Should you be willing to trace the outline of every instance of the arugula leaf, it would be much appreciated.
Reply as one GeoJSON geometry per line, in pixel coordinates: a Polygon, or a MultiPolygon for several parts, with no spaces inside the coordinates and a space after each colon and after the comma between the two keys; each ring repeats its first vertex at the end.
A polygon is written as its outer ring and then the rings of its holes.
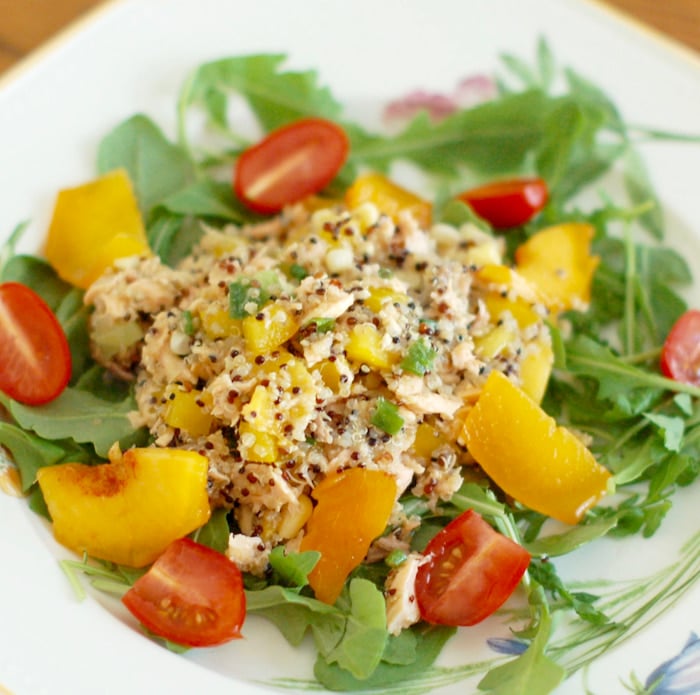
{"type": "Polygon", "coordinates": [[[314,674],[319,682],[327,689],[337,691],[371,690],[372,689],[394,687],[398,684],[421,676],[434,662],[450,637],[455,634],[457,628],[442,626],[432,626],[421,624],[410,629],[415,638],[415,660],[405,663],[402,658],[401,663],[395,663],[396,643],[392,638],[388,640],[385,653],[387,658],[382,660],[368,678],[361,680],[334,664],[330,664],[323,659],[317,659],[314,669],[314,674]]]}
{"type": "Polygon", "coordinates": [[[542,618],[539,630],[525,652],[514,659],[489,671],[485,677],[478,683],[479,690],[495,695],[546,695],[552,692],[564,679],[567,671],[546,655],[545,650],[550,630],[550,618],[542,618]]]}
{"type": "Polygon", "coordinates": [[[612,516],[608,518],[590,520],[559,533],[540,537],[530,542],[525,543],[525,547],[531,554],[546,557],[553,557],[567,554],[584,545],[604,536],[617,525],[617,519],[612,516]]]}
{"type": "Polygon", "coordinates": [[[644,416],[651,422],[658,427],[663,437],[664,446],[667,450],[678,453],[680,449],[685,429],[685,422],[683,418],[651,413],[645,413],[644,416]]]}
{"type": "Polygon", "coordinates": [[[228,510],[220,508],[213,511],[208,522],[197,530],[192,535],[192,539],[197,542],[207,546],[219,552],[224,553],[228,546],[230,532],[227,518],[228,510]]]}
{"type": "Polygon", "coordinates": [[[7,265],[16,255],[16,247],[29,224],[25,221],[15,226],[7,239],[0,246],[0,281],[4,281],[7,279],[6,272],[7,265]]]}
{"type": "Polygon", "coordinates": [[[211,124],[235,141],[242,139],[242,134],[234,131],[227,117],[227,106],[229,98],[234,94],[242,95],[266,133],[300,118],[314,115],[337,120],[341,113],[341,106],[332,95],[329,89],[320,85],[316,71],[283,71],[282,67],[287,57],[282,54],[261,54],[227,58],[203,64],[189,77],[181,91],[178,102],[178,129],[180,142],[188,148],[186,121],[188,110],[195,105],[203,109],[211,124]]]}
{"type": "Polygon", "coordinates": [[[316,551],[308,551],[296,553],[289,553],[280,545],[271,550],[269,561],[274,574],[274,582],[288,587],[301,588],[308,584],[308,576],[318,561],[320,553],[316,551]]]}
{"type": "Polygon", "coordinates": [[[625,171],[625,184],[632,203],[652,203],[652,209],[642,216],[641,223],[651,234],[655,239],[663,239],[664,233],[664,225],[661,204],[654,191],[648,171],[642,158],[636,150],[628,149],[623,160],[625,171]]]}
{"type": "Polygon", "coordinates": [[[412,162],[428,173],[453,179],[467,165],[487,174],[501,173],[516,170],[523,165],[526,157],[543,139],[544,125],[557,103],[538,90],[531,91],[505,96],[497,101],[487,102],[467,110],[458,112],[436,124],[424,112],[417,115],[401,133],[392,137],[372,135],[358,128],[350,131],[351,144],[350,161],[385,173],[397,159],[412,162]]]}
{"type": "Polygon", "coordinates": [[[125,167],[133,184],[142,211],[145,215],[156,205],[171,195],[179,191],[194,179],[194,170],[187,153],[167,140],[158,126],[145,115],[136,114],[119,125],[103,139],[99,146],[97,164],[99,173],[103,174],[116,168],[125,167]]]}
{"type": "Polygon", "coordinates": [[[62,280],[47,262],[37,257],[25,255],[12,255],[5,260],[0,276],[0,281],[5,282],[12,281],[24,284],[32,288],[47,304],[54,312],[67,293],[71,290],[72,286],[62,280]]]}
{"type": "Polygon", "coordinates": [[[239,224],[257,219],[250,212],[242,207],[234,197],[230,183],[225,183],[208,180],[200,180],[189,184],[169,195],[160,202],[162,208],[173,214],[184,216],[189,215],[202,218],[215,218],[239,224]]]}
{"type": "Polygon", "coordinates": [[[620,394],[635,388],[644,388],[686,393],[700,398],[700,388],[678,382],[636,367],[615,356],[610,349],[586,336],[577,336],[567,344],[567,366],[572,373],[592,377],[599,383],[598,398],[615,401],[620,394]]]}
{"type": "Polygon", "coordinates": [[[23,429],[32,431],[41,437],[51,440],[73,439],[78,442],[92,444],[98,456],[105,458],[111,446],[118,440],[124,449],[145,436],[143,432],[134,430],[126,415],[135,408],[132,396],[119,403],[103,400],[89,393],[69,387],[64,390],[62,394],[48,404],[34,407],[26,406],[6,398],[2,399],[12,417],[23,429]]]}
{"type": "Polygon", "coordinates": [[[341,613],[335,608],[313,598],[301,595],[296,590],[282,587],[278,585],[271,585],[263,589],[252,591],[246,591],[246,607],[248,613],[260,615],[274,623],[288,642],[294,646],[298,646],[312,625],[329,622],[335,625],[340,633],[344,624],[344,619],[341,613]]]}
{"type": "Polygon", "coordinates": [[[329,650],[326,646],[330,640],[325,640],[325,632],[314,625],[314,632],[318,644],[320,640],[319,651],[328,664],[337,663],[339,667],[349,671],[356,679],[365,680],[373,673],[380,661],[387,641],[386,620],[386,608],[382,592],[370,581],[355,577],[336,603],[347,615],[342,639],[329,650]]]}
{"type": "Polygon", "coordinates": [[[39,468],[56,464],[66,459],[69,452],[76,455],[69,457],[73,460],[83,460],[83,456],[79,456],[74,446],[62,442],[48,441],[9,423],[0,421],[0,445],[5,447],[10,453],[19,471],[22,483],[22,489],[25,493],[36,481],[36,473],[39,468]]]}

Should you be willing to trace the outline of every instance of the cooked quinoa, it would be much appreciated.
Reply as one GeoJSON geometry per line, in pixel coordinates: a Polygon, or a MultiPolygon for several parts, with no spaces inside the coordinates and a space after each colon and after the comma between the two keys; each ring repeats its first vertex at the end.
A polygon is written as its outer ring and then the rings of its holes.
{"type": "MultiPolygon", "coordinates": [[[[162,264],[157,257],[133,257],[121,261],[92,285],[84,299],[93,306],[91,337],[94,358],[121,377],[135,379],[136,411],[132,413],[133,425],[150,429],[155,446],[198,450],[209,459],[209,494],[212,507],[231,508],[242,534],[261,539],[255,547],[262,554],[281,542],[296,548],[311,509],[311,490],[326,474],[357,466],[387,471],[395,478],[400,496],[407,491],[432,503],[450,499],[474,464],[460,442],[461,415],[492,369],[501,370],[518,384],[524,358],[550,341],[544,320],[545,312],[526,283],[482,270],[502,264],[502,242],[469,224],[458,229],[441,223],[422,230],[408,212],[394,220],[368,203],[356,209],[291,207],[274,219],[255,226],[207,229],[191,255],[173,269],[162,264]],[[525,302],[535,320],[522,321],[493,299],[525,302]]],[[[391,523],[394,531],[377,540],[369,553],[378,558],[406,544],[416,522],[405,515],[397,499],[391,523]]]]}

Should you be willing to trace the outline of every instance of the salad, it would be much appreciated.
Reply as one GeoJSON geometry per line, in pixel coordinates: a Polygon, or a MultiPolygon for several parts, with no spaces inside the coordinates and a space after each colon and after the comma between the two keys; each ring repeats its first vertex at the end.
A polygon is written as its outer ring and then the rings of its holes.
{"type": "MultiPolygon", "coordinates": [[[[565,70],[564,90],[554,88],[555,61],[542,41],[533,67],[509,55],[507,80],[472,79],[478,103],[462,107],[456,97],[414,95],[387,108],[393,134],[374,133],[344,118],[341,106],[313,72],[286,72],[281,55],[239,56],[201,65],[186,81],[178,99],[178,138],[173,142],[146,115],[134,115],[106,135],[99,148],[96,178],[59,192],[42,258],[16,254],[21,225],[5,245],[0,264],[1,390],[7,417],[0,439],[17,468],[3,467],[51,524],[57,540],[83,557],[62,565],[79,588],[79,572],[116,594],[150,634],[175,650],[218,645],[244,634],[246,613],[272,620],[293,645],[312,638],[319,654],[313,674],[328,689],[366,689],[419,677],[452,634],[508,609],[517,657],[491,666],[478,687],[495,692],[506,683],[528,683],[528,692],[549,692],[585,660],[565,665],[553,655],[554,622],[585,627],[591,658],[635,627],[614,621],[594,594],[569,587],[558,575],[556,558],[604,536],[653,535],[662,523],[676,488],[692,484],[698,473],[696,399],[700,384],[695,346],[700,313],[687,307],[677,289],[693,279],[682,256],[662,244],[662,217],[637,151],[635,136],[605,94],[575,71],[565,70]],[[622,167],[630,184],[626,200],[579,202],[612,169],[622,167]],[[239,133],[226,108],[233,95],[246,101],[263,133],[239,133]],[[415,176],[407,184],[393,176],[396,163],[409,163],[415,176]],[[204,114],[207,133],[195,132],[192,117],[204,114]],[[595,642],[615,625],[613,642],[595,642]],[[258,98],[261,83],[272,97],[258,98]]],[[[643,137],[675,137],[648,130],[643,137]]]]}

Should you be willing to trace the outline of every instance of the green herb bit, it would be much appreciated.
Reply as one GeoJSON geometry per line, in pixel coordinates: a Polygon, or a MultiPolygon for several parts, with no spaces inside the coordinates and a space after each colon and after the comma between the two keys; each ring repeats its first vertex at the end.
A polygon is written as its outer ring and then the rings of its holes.
{"type": "Polygon", "coordinates": [[[241,281],[234,282],[229,285],[229,313],[232,318],[237,319],[241,319],[245,318],[253,313],[249,309],[250,304],[254,305],[257,309],[263,306],[269,298],[269,294],[250,280],[246,279],[241,281]]]}
{"type": "Polygon", "coordinates": [[[417,375],[422,376],[431,370],[438,352],[431,348],[428,342],[423,339],[419,339],[410,346],[407,354],[400,365],[403,370],[417,375]]]}
{"type": "Polygon", "coordinates": [[[386,565],[390,567],[395,568],[401,565],[407,558],[406,552],[398,548],[396,548],[388,554],[385,560],[386,565]]]}
{"type": "Polygon", "coordinates": [[[323,317],[316,317],[311,319],[307,325],[314,325],[317,333],[321,334],[326,333],[330,331],[334,328],[335,324],[335,319],[331,318],[323,317]]]}
{"type": "Polygon", "coordinates": [[[182,315],[183,323],[183,330],[186,335],[192,337],[195,333],[194,321],[192,314],[189,310],[185,310],[182,315]]]}
{"type": "Polygon", "coordinates": [[[382,279],[389,279],[394,276],[393,275],[393,271],[391,269],[387,268],[380,268],[378,271],[378,276],[382,279]]]}
{"type": "Polygon", "coordinates": [[[374,413],[371,419],[371,424],[377,428],[392,436],[396,435],[401,429],[404,423],[403,419],[399,414],[397,405],[381,397],[377,401],[377,405],[374,413]]]}
{"type": "Polygon", "coordinates": [[[304,279],[308,276],[308,272],[304,267],[296,263],[292,263],[287,270],[289,276],[294,279],[300,281],[304,279]]]}

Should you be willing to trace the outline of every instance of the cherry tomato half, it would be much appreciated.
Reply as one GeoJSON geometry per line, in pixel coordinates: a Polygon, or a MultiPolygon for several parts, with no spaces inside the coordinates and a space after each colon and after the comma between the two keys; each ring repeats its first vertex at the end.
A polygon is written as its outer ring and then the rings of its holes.
{"type": "Polygon", "coordinates": [[[259,143],[245,151],[238,159],[235,167],[233,184],[236,195],[249,207],[255,211],[266,214],[279,212],[285,205],[297,202],[312,194],[317,193],[327,186],[344,164],[349,148],[349,142],[344,130],[331,121],[319,118],[306,118],[275,130],[259,143]]]}
{"type": "Polygon", "coordinates": [[[521,546],[497,532],[473,510],[468,510],[452,521],[431,540],[424,553],[430,559],[419,568],[416,579],[416,596],[422,619],[430,623],[457,626],[473,625],[485,619],[500,607],[513,593],[529,564],[530,556],[521,546]]]}
{"type": "Polygon", "coordinates": [[[490,223],[494,228],[503,229],[519,226],[531,220],[545,205],[548,199],[548,188],[546,182],[540,178],[522,178],[497,181],[460,193],[457,198],[468,204],[476,214],[490,223]]]}
{"type": "Polygon", "coordinates": [[[51,401],[63,391],[71,376],[71,356],[66,337],[60,324],[43,299],[27,286],[16,282],[7,282],[0,285],[0,389],[13,399],[28,405],[40,405],[51,401]]]}
{"type": "Polygon", "coordinates": [[[241,627],[245,617],[246,607],[242,576],[238,567],[225,556],[188,538],[183,538],[172,543],[145,574],[137,580],[122,600],[131,613],[154,634],[181,645],[192,647],[214,646],[241,637],[241,627]]]}
{"type": "Polygon", "coordinates": [[[664,343],[661,355],[661,371],[668,377],[677,381],[691,385],[700,386],[700,310],[688,310],[680,317],[673,326],[664,343]]]}

